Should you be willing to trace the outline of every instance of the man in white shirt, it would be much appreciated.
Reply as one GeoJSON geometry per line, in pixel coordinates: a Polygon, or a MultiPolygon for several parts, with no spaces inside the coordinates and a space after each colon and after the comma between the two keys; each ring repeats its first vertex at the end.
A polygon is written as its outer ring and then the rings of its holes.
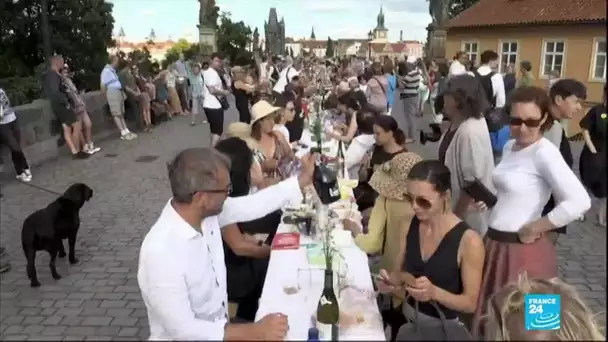
{"type": "Polygon", "coordinates": [[[191,148],[180,152],[167,168],[173,197],[164,208],[158,220],[144,238],[140,252],[138,275],[138,281],[147,311],[151,335],[149,340],[283,340],[288,330],[287,319],[283,314],[269,314],[256,323],[246,324],[229,324],[225,260],[220,228],[236,222],[244,222],[259,218],[281,207],[288,202],[301,200],[301,188],[311,184],[314,170],[313,156],[304,157],[300,178],[294,177],[249,196],[228,198],[231,188],[229,172],[230,160],[213,148],[191,148]]]}
{"type": "Polygon", "coordinates": [[[286,61],[287,65],[279,74],[278,80],[273,88],[273,94],[277,97],[284,92],[285,88],[291,81],[294,77],[299,75],[299,63],[293,64],[290,58],[286,61]]]}
{"type": "Polygon", "coordinates": [[[497,53],[488,49],[482,53],[480,57],[480,65],[475,72],[477,74],[483,78],[489,76],[492,90],[491,103],[496,108],[502,108],[505,106],[506,98],[504,86],[504,82],[502,74],[498,72],[494,72],[498,67],[498,63],[499,57],[497,53]]]}
{"type": "Polygon", "coordinates": [[[467,72],[465,65],[467,62],[467,56],[465,52],[461,51],[458,51],[453,61],[450,63],[448,77],[459,75],[466,74],[467,72]]]}
{"type": "MultiPolygon", "coordinates": [[[[474,76],[479,79],[487,99],[491,107],[492,111],[499,111],[505,106],[506,100],[504,81],[502,74],[494,71],[498,69],[498,61],[499,57],[497,53],[491,50],[486,50],[480,56],[480,61],[481,65],[474,72],[474,76]]],[[[497,165],[501,158],[504,146],[511,137],[510,126],[505,123],[501,128],[495,128],[490,123],[490,135],[495,162],[497,165]]]]}
{"type": "Polygon", "coordinates": [[[214,53],[211,57],[210,67],[203,72],[204,87],[203,88],[203,107],[209,123],[212,139],[212,146],[215,145],[222,135],[224,123],[224,110],[222,104],[227,102],[227,97],[230,93],[228,87],[219,72],[223,73],[222,64],[222,59],[220,54],[214,53]]]}

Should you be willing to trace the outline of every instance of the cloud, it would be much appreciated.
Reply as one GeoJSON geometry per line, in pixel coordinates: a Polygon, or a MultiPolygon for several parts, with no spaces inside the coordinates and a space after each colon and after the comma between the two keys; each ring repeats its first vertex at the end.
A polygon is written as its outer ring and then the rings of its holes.
{"type": "Polygon", "coordinates": [[[156,10],[152,9],[146,9],[142,11],[142,14],[145,16],[155,16],[157,14],[156,10]]]}

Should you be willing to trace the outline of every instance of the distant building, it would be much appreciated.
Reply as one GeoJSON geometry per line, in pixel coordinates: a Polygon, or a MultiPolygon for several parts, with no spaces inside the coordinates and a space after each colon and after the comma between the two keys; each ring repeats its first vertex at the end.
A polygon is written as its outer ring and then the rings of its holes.
{"type": "Polygon", "coordinates": [[[170,48],[174,46],[176,42],[170,39],[165,41],[151,41],[153,40],[134,42],[128,41],[124,39],[117,40],[116,41],[116,46],[108,49],[108,54],[115,54],[121,51],[127,54],[135,50],[143,50],[144,47],[147,48],[151,56],[151,60],[158,62],[161,62],[164,58],[166,53],[170,48]]]}
{"type": "MultiPolygon", "coordinates": [[[[403,40],[401,35],[399,42],[389,42],[388,37],[388,30],[385,26],[385,20],[382,7],[377,17],[377,22],[376,26],[372,32],[372,38],[371,42],[368,37],[339,39],[332,40],[334,49],[334,55],[338,56],[347,55],[356,55],[364,57],[370,56],[374,59],[381,59],[385,56],[391,58],[401,58],[405,56],[413,56],[421,59],[424,55],[424,45],[422,42],[410,40],[403,40]],[[368,51],[371,47],[371,53],[368,51]]],[[[313,53],[317,56],[321,57],[325,56],[327,44],[327,40],[318,40],[314,37],[315,33],[313,27],[310,38],[295,39],[288,37],[285,40],[285,45],[293,50],[294,55],[298,55],[302,52],[313,53]]]]}
{"type": "MultiPolygon", "coordinates": [[[[531,62],[537,86],[546,87],[550,73],[555,70],[560,73],[561,78],[573,78],[585,83],[588,89],[588,100],[600,103],[606,77],[607,61],[606,38],[606,0],[480,0],[476,5],[463,12],[447,23],[446,56],[451,57],[459,51],[465,51],[471,60],[478,62],[480,54],[486,50],[493,50],[498,53],[500,60],[500,70],[504,71],[508,64],[518,65],[522,60],[531,62]]],[[[575,118],[569,127],[578,127],[577,123],[579,118],[575,118]]]]}
{"type": "Polygon", "coordinates": [[[266,54],[272,55],[285,54],[285,25],[283,17],[279,22],[278,18],[276,8],[270,8],[268,21],[264,23],[265,39],[265,50],[266,54]]]}

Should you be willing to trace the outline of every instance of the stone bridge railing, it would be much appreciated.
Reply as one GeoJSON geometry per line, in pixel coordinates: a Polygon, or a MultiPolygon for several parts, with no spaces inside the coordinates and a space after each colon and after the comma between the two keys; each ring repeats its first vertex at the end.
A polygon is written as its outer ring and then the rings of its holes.
{"type": "MultiPolygon", "coordinates": [[[[17,114],[21,130],[22,144],[27,157],[31,164],[36,165],[57,157],[61,154],[67,154],[67,149],[64,147],[58,147],[58,139],[61,132],[61,127],[56,118],[51,108],[49,101],[45,99],[39,99],[27,104],[18,106],[14,108],[17,114]]],[[[112,134],[118,134],[108,110],[106,98],[103,92],[99,91],[93,91],[82,95],[92,122],[93,133],[97,140],[102,139],[112,134]]],[[[12,172],[10,157],[7,159],[7,150],[3,149],[2,153],[4,161],[4,172],[12,172]]]]}

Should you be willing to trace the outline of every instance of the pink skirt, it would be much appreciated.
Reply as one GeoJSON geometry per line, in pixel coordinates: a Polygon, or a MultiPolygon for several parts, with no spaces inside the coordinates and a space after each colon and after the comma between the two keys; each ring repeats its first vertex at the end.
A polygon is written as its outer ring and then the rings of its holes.
{"type": "MultiPolygon", "coordinates": [[[[490,227],[485,238],[485,258],[482,281],[471,332],[478,337],[483,337],[484,318],[487,311],[489,300],[506,285],[517,281],[519,276],[525,272],[529,279],[551,279],[558,276],[558,269],[556,253],[553,243],[544,235],[533,243],[527,244],[500,241],[489,237],[493,235],[491,231],[497,232],[490,227]]],[[[504,235],[516,234],[498,232],[504,235]]]]}

